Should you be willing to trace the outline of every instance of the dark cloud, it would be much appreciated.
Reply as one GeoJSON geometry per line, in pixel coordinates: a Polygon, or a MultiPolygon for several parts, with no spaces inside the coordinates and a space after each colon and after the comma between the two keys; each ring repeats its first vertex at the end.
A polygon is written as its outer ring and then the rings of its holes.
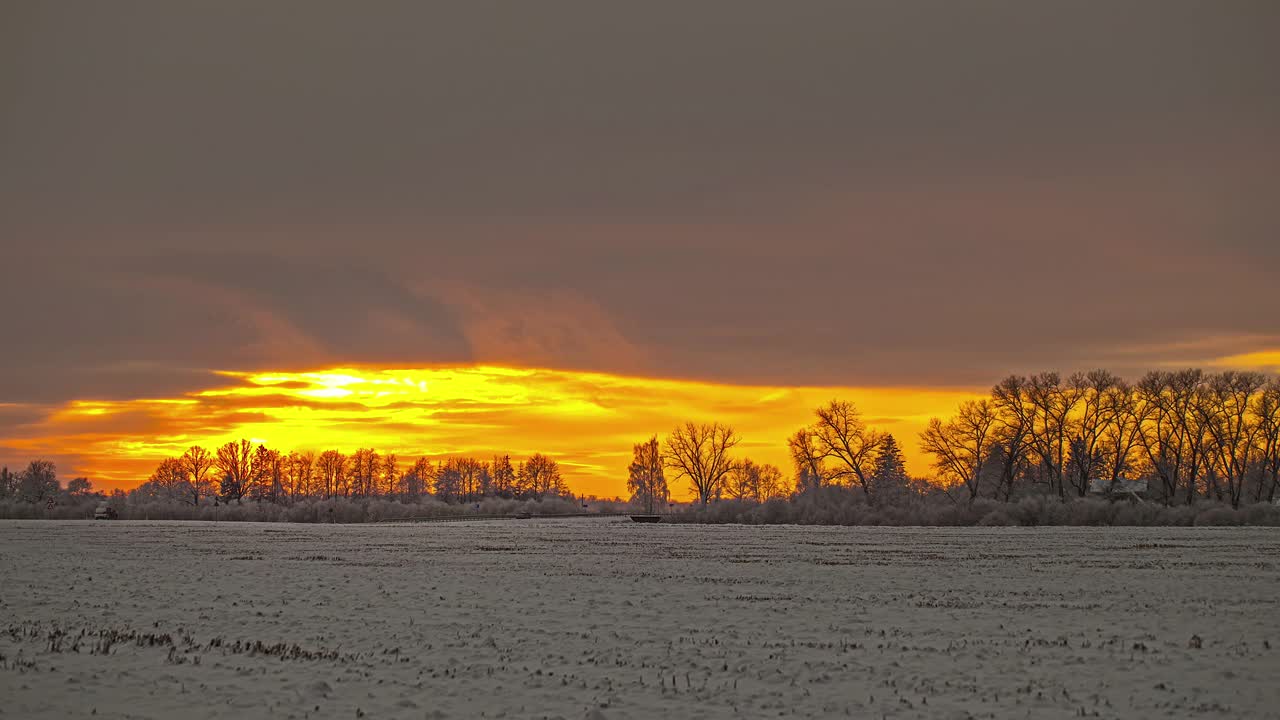
{"type": "Polygon", "coordinates": [[[6,279],[0,293],[0,401],[160,395],[218,384],[209,371],[346,363],[505,362],[786,384],[985,384],[1011,370],[1110,364],[1123,372],[1187,355],[1160,349],[1211,336],[1197,359],[1274,344],[1280,177],[1280,95],[1274,88],[1280,6],[1272,2],[778,3],[758,0],[732,3],[387,3],[356,9],[345,3],[8,3],[0,14],[0,235],[6,279]]]}

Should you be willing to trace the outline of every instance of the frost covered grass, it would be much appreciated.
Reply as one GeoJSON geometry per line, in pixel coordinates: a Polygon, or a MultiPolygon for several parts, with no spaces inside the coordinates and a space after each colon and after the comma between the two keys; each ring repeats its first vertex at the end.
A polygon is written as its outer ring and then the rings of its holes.
{"type": "Polygon", "coordinates": [[[1274,622],[1280,576],[1280,532],[1266,528],[891,528],[634,524],[608,518],[403,525],[222,524],[171,522],[0,522],[0,697],[13,717],[394,717],[417,718],[529,717],[598,718],[701,717],[1280,717],[1280,636],[1274,622]]]}
{"type": "Polygon", "coordinates": [[[856,494],[842,488],[824,488],[789,500],[777,499],[761,503],[731,500],[712,503],[705,507],[689,506],[671,517],[671,521],[692,523],[781,524],[871,526],[931,526],[954,527],[979,526],[1280,526],[1280,506],[1261,503],[1234,508],[1225,503],[1202,500],[1196,504],[1167,506],[1150,502],[1111,501],[1094,498],[1073,499],[1065,502],[1054,497],[1037,495],[1006,502],[983,498],[971,502],[956,502],[941,494],[870,506],[856,494]]]}
{"type": "MultiPolygon", "coordinates": [[[[237,522],[350,523],[376,522],[426,517],[459,517],[469,515],[515,515],[519,513],[550,515],[582,512],[581,504],[571,499],[552,497],[539,500],[489,497],[474,503],[446,503],[426,496],[411,502],[382,498],[339,498],[326,499],[309,498],[287,503],[246,500],[215,505],[208,501],[196,506],[172,500],[112,499],[109,503],[122,520],[191,520],[237,522]]],[[[50,508],[42,504],[0,499],[0,519],[91,519],[102,497],[68,498],[50,508]]],[[[623,504],[596,501],[591,506],[596,513],[623,509],[623,504]]]]}

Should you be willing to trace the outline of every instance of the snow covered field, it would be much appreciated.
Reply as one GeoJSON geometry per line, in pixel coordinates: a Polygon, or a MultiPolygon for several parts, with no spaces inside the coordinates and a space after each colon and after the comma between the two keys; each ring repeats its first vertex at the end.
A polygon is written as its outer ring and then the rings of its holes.
{"type": "Polygon", "coordinates": [[[1280,717],[1280,533],[1276,529],[1166,528],[899,529],[641,525],[611,519],[358,526],[114,522],[0,521],[0,718],[125,717],[689,718],[815,716],[890,717],[1280,717]]]}

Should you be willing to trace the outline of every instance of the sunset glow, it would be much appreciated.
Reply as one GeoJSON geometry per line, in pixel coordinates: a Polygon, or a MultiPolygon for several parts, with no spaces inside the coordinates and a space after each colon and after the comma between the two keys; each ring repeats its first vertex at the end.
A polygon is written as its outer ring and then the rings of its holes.
{"type": "MultiPolygon", "coordinates": [[[[737,454],[790,469],[784,439],[810,420],[813,408],[835,397],[856,401],[870,423],[895,434],[905,446],[910,470],[921,474],[928,468],[916,449],[916,436],[931,415],[944,415],[977,391],[938,389],[747,386],[543,369],[480,365],[456,367],[400,368],[352,367],[296,372],[222,372],[226,385],[173,398],[112,401],[72,401],[29,427],[9,444],[26,454],[75,458],[63,473],[85,474],[104,487],[132,487],[144,479],[158,461],[197,443],[211,448],[233,439],[248,438],[282,450],[373,447],[407,458],[472,455],[484,458],[502,451],[519,458],[540,451],[559,460],[572,490],[604,496],[623,495],[632,445],[654,434],[662,436],[683,420],[717,420],[732,424],[744,438],[737,454]]],[[[684,483],[673,484],[683,497],[684,483]]]]}

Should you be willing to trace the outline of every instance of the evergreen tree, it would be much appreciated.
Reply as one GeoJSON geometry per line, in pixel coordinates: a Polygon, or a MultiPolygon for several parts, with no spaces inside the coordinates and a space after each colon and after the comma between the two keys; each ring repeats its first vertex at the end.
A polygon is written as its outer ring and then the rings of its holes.
{"type": "Polygon", "coordinates": [[[883,494],[896,494],[908,486],[909,481],[901,448],[896,439],[891,434],[886,436],[875,462],[872,477],[872,485],[876,493],[883,494]]]}
{"type": "Polygon", "coordinates": [[[17,489],[17,476],[11,472],[7,466],[0,468],[0,498],[4,498],[16,495],[17,489]]]}

